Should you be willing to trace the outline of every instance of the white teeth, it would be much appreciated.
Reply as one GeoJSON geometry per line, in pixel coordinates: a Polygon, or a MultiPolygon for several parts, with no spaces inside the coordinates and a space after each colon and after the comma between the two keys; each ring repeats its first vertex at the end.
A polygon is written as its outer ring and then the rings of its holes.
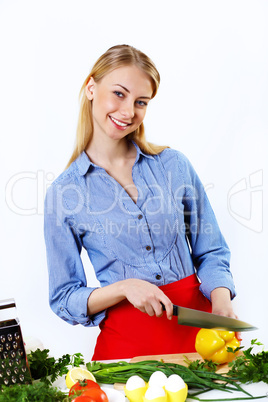
{"type": "Polygon", "coordinates": [[[123,123],[117,120],[111,116],[110,117],[112,120],[113,121],[118,125],[122,127],[125,127],[129,124],[123,123]]]}

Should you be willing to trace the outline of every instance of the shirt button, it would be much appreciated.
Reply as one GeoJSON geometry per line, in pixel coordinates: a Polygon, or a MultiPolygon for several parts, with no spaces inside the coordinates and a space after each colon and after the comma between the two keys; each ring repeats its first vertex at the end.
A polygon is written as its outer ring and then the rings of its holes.
{"type": "Polygon", "coordinates": [[[161,278],[161,275],[159,274],[158,274],[154,277],[158,280],[162,279],[161,278]]]}
{"type": "Polygon", "coordinates": [[[138,218],[140,221],[143,217],[143,215],[141,214],[140,215],[139,213],[138,218]]]}
{"type": "Polygon", "coordinates": [[[151,250],[151,246],[146,246],[146,250],[149,251],[151,250]]]}

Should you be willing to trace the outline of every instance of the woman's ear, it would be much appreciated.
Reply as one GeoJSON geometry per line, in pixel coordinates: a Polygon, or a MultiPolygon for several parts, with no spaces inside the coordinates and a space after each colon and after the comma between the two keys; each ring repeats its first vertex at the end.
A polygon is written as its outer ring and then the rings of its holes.
{"type": "Polygon", "coordinates": [[[86,86],[85,91],[87,97],[90,101],[93,100],[94,96],[95,82],[93,78],[94,77],[91,77],[88,82],[86,86]]]}

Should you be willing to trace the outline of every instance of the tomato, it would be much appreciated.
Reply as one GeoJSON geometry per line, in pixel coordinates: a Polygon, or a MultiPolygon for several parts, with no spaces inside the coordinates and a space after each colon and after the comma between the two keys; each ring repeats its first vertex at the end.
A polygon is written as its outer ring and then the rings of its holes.
{"type": "Polygon", "coordinates": [[[72,402],[95,402],[97,401],[89,396],[85,396],[81,395],[82,396],[79,396],[72,400],[72,402]]]}
{"type": "Polygon", "coordinates": [[[82,396],[87,396],[91,398],[96,402],[109,402],[108,398],[106,394],[103,390],[95,388],[90,388],[92,389],[88,389],[84,391],[83,390],[82,396]]]}
{"type": "Polygon", "coordinates": [[[94,388],[100,389],[100,387],[95,381],[84,379],[86,380],[80,381],[79,381],[72,386],[69,392],[69,396],[81,395],[84,394],[84,391],[89,389],[94,388]]]}

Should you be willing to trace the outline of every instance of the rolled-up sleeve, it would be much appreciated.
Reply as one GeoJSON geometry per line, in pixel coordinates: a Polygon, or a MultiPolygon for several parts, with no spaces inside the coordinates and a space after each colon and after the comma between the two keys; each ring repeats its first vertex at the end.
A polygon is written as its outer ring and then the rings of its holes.
{"type": "Polygon", "coordinates": [[[185,194],[184,198],[185,214],[185,218],[187,235],[191,249],[193,261],[199,277],[201,281],[200,289],[209,300],[211,291],[219,287],[224,287],[229,288],[232,299],[236,294],[233,279],[230,269],[230,251],[226,242],[220,230],[214,213],[204,188],[197,174],[188,159],[182,155],[183,162],[181,166],[184,177],[185,184],[185,194]]]}
{"type": "Polygon", "coordinates": [[[105,311],[103,311],[91,316],[87,316],[87,301],[89,296],[96,287],[87,287],[87,282],[81,258],[81,254],[82,244],[79,236],[74,229],[72,211],[62,207],[64,199],[60,193],[60,187],[53,183],[48,189],[45,200],[44,217],[44,230],[49,278],[49,302],[52,309],[58,316],[72,325],[81,324],[84,326],[95,326],[99,324],[105,316],[105,311]]]}

